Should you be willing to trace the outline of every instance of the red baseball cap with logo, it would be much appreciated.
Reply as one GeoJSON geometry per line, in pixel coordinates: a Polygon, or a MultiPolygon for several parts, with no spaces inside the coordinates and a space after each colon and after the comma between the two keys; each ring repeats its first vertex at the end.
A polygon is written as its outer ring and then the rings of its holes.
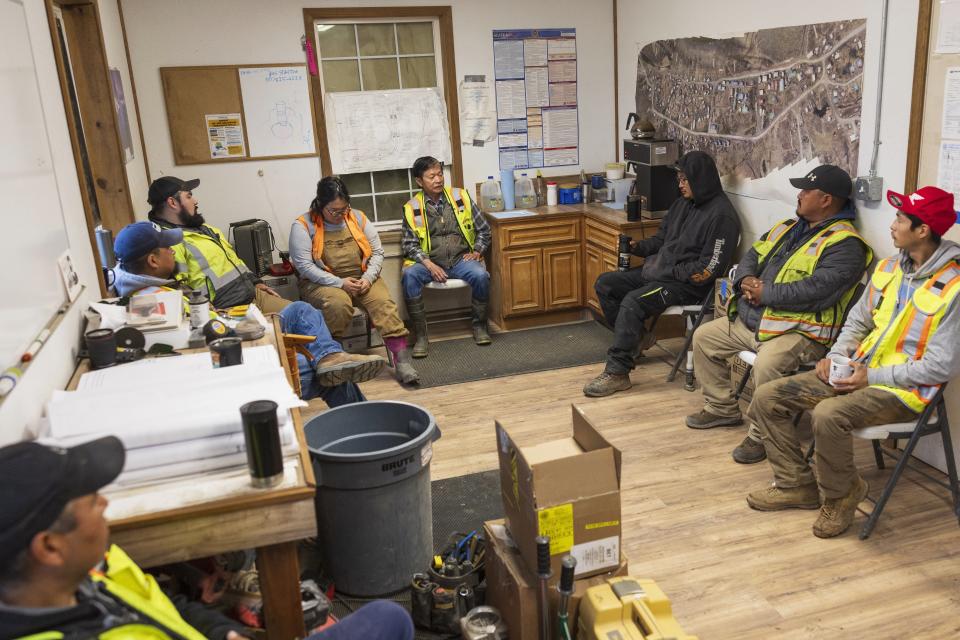
{"type": "Polygon", "coordinates": [[[915,216],[930,227],[936,233],[942,236],[951,226],[957,222],[957,213],[954,208],[954,195],[935,186],[925,186],[906,196],[888,189],[886,198],[890,204],[903,213],[915,216]]]}

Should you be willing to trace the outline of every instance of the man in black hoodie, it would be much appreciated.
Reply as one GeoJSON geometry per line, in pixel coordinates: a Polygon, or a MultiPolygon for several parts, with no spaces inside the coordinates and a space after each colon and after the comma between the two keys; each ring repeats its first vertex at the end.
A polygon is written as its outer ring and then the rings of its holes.
{"type": "Polygon", "coordinates": [[[735,209],[723,192],[715,163],[709,155],[699,150],[683,154],[675,166],[681,195],[670,207],[656,235],[632,244],[632,253],[645,258],[644,266],[624,272],[607,272],[598,277],[595,287],[606,321],[614,330],[614,341],[608,352],[604,371],[584,387],[584,394],[593,397],[605,396],[632,387],[628,374],[634,367],[634,357],[642,345],[651,347],[653,338],[644,325],[646,320],[657,316],[671,305],[699,303],[711,289],[716,276],[726,272],[736,249],[740,233],[740,223],[735,209]]]}

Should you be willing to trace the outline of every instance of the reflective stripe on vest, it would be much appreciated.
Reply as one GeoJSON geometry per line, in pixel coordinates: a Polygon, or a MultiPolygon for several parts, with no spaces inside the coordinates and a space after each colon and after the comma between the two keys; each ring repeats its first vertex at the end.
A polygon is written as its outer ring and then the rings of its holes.
{"type": "MultiPolygon", "coordinates": [[[[798,311],[776,310],[765,306],[756,334],[759,341],[764,341],[786,333],[799,333],[821,344],[829,345],[837,338],[846,309],[851,302],[856,289],[854,284],[832,308],[816,311],[798,311]]],[[[793,252],[778,272],[774,280],[774,284],[784,284],[799,281],[812,276],[819,260],[826,248],[849,238],[855,238],[862,242],[866,250],[864,269],[868,267],[873,258],[872,249],[847,220],[838,220],[823,227],[804,244],[793,252]]],[[[767,239],[753,244],[758,254],[758,265],[773,255],[772,252],[799,221],[784,221],[774,226],[767,235],[767,239]]]]}
{"type": "MultiPolygon", "coordinates": [[[[877,368],[896,365],[923,358],[930,337],[937,329],[951,303],[960,291],[960,263],[953,261],[947,263],[914,292],[898,312],[899,293],[904,276],[898,258],[888,258],[879,264],[871,277],[871,283],[867,295],[871,304],[874,329],[861,343],[854,356],[856,360],[866,361],[869,368],[877,368]]],[[[881,385],[870,385],[894,394],[907,406],[917,412],[921,412],[936,394],[941,384],[906,389],[881,385]]]]}
{"type": "MultiPolygon", "coordinates": [[[[361,254],[361,271],[366,271],[368,261],[372,254],[372,247],[363,230],[368,222],[364,213],[359,210],[351,209],[350,215],[346,216],[344,220],[348,229],[360,248],[361,254]],[[359,226],[354,214],[360,214],[359,226]]],[[[318,223],[318,215],[312,212],[309,221],[305,213],[296,220],[303,225],[312,241],[312,256],[315,263],[325,270],[332,273],[322,260],[324,231],[322,220],[318,223]]]]}
{"type": "MultiPolygon", "coordinates": [[[[456,189],[456,194],[451,187],[444,187],[444,196],[454,209],[459,228],[468,246],[473,250],[476,235],[473,223],[471,199],[464,189],[456,189]]],[[[429,226],[426,216],[426,207],[424,194],[422,190],[404,205],[404,216],[408,224],[418,238],[421,250],[429,256],[431,246],[429,232],[429,226]],[[418,216],[420,221],[418,226],[417,222],[418,216]]],[[[415,260],[405,259],[404,266],[414,264],[415,260]]]]}

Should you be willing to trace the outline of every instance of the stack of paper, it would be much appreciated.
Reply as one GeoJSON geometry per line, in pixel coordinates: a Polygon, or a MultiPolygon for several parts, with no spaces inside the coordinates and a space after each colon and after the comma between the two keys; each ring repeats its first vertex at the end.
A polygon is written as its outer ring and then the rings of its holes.
{"type": "Polygon", "coordinates": [[[139,483],[246,463],[245,448],[239,409],[243,404],[255,400],[272,400],[278,404],[278,420],[285,454],[297,453],[298,447],[289,410],[306,404],[291,390],[273,346],[244,348],[242,365],[215,369],[208,353],[151,359],[83,374],[76,391],[57,391],[47,406],[49,436],[54,442],[68,446],[106,435],[116,435],[127,448],[127,463],[117,482],[121,484],[139,483]]]}

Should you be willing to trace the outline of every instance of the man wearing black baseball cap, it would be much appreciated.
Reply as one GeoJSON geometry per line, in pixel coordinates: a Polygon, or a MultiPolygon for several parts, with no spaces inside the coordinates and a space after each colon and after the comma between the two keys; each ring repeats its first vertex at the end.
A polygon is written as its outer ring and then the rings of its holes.
{"type": "MultiPolygon", "coordinates": [[[[820,360],[838,335],[846,307],[854,302],[855,288],[872,260],[872,251],[853,224],[857,215],[850,200],[852,182],[845,170],[833,165],[820,165],[802,177],[789,180],[799,190],[795,218],[781,221],[761,237],[744,256],[737,268],[727,315],[700,326],[693,337],[694,367],[704,395],[704,409],[686,417],[686,425],[697,430],[743,423],[739,403],[730,384],[729,360],[743,350],[756,353],[751,373],[755,388],[766,382],[797,372],[801,364],[820,360]]],[[[751,423],[746,436],[731,454],[736,462],[743,464],[758,463],[767,457],[758,428],[751,423]]]]}
{"type": "Polygon", "coordinates": [[[190,288],[204,291],[217,309],[254,303],[266,313],[277,313],[291,302],[281,297],[251,272],[219,229],[207,224],[198,209],[199,203],[192,191],[199,186],[199,179],[184,180],[171,176],[164,176],[152,182],[148,192],[148,202],[152,208],[147,217],[163,229],[181,229],[184,242],[174,248],[178,271],[183,282],[190,288]]]}
{"type": "MultiPolygon", "coordinates": [[[[109,436],[67,449],[45,446],[35,442],[23,442],[0,448],[0,638],[149,638],[157,640],[245,640],[243,625],[182,596],[167,598],[151,575],[144,573],[116,544],[108,547],[109,529],[104,514],[108,500],[97,492],[120,475],[126,455],[120,439],[109,436]]],[[[379,601],[366,605],[328,630],[310,636],[308,640],[413,640],[413,629],[409,614],[395,603],[379,601]]]]}

